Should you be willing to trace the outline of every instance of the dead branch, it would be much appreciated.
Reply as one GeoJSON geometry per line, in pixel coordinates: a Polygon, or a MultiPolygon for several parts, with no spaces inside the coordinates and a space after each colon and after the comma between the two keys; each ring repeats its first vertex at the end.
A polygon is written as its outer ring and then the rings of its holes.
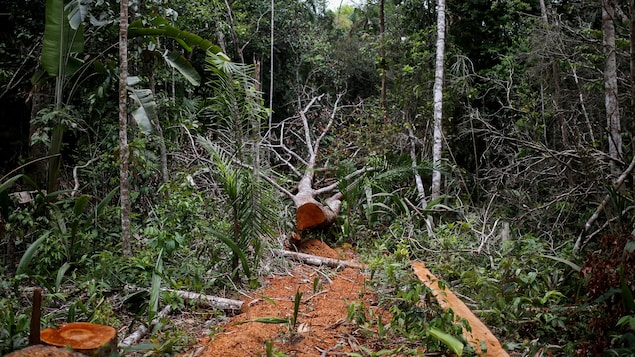
{"type": "MultiPolygon", "coordinates": [[[[583,229],[575,243],[573,251],[576,253],[580,251],[582,243],[583,238],[585,234],[591,227],[594,222],[598,219],[600,214],[606,207],[610,201],[612,195],[607,194],[602,201],[598,206],[593,214],[584,225],[583,229]]],[[[613,185],[613,189],[617,190],[621,187],[625,180],[635,168],[635,157],[633,157],[632,161],[626,169],[615,181],[613,185]]]]}
{"type": "MultiPolygon", "coordinates": [[[[146,335],[149,330],[146,326],[142,324],[131,334],[124,339],[119,343],[118,347],[122,348],[129,347],[137,343],[146,335]]],[[[152,321],[149,328],[152,328],[160,322],[160,319],[167,317],[171,311],[171,305],[166,305],[158,314],[152,321]]]]}
{"type": "Polygon", "coordinates": [[[72,191],[71,196],[75,196],[80,186],[78,175],[78,169],[87,167],[92,163],[97,160],[97,158],[93,158],[85,163],[84,165],[76,166],[74,167],[73,172],[73,178],[75,183],[72,191]]]}

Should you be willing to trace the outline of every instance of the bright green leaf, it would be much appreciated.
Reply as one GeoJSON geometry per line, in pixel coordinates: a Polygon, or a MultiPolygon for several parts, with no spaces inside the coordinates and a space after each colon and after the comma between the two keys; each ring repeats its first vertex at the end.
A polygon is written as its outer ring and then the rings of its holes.
{"type": "Polygon", "coordinates": [[[463,343],[455,337],[440,330],[436,328],[431,328],[429,332],[431,336],[432,336],[443,343],[450,348],[451,351],[455,353],[459,356],[461,356],[463,351],[464,347],[463,343]]]}

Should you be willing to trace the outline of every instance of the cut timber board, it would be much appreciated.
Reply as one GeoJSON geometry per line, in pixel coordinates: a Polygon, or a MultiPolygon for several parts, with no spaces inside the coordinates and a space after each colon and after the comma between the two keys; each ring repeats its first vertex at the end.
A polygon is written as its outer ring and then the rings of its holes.
{"type": "Polygon", "coordinates": [[[411,262],[414,271],[417,276],[432,292],[441,307],[445,309],[452,309],[456,317],[467,321],[472,331],[469,333],[465,328],[463,332],[471,346],[474,348],[479,356],[494,357],[509,357],[508,353],[503,349],[499,341],[492,333],[487,326],[483,324],[463,302],[448,288],[441,288],[438,282],[438,278],[428,270],[422,262],[411,262]],[[487,348],[484,352],[482,349],[482,344],[487,348]]]}

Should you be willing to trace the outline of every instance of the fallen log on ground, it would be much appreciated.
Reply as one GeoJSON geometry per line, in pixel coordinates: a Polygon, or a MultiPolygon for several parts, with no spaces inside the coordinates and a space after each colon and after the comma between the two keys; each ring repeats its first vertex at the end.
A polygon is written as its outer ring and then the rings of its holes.
{"type": "Polygon", "coordinates": [[[425,284],[432,292],[441,307],[447,310],[451,308],[456,318],[466,320],[471,328],[471,332],[463,327],[463,334],[479,356],[496,357],[509,357],[508,353],[503,349],[500,343],[487,326],[483,324],[463,302],[450,290],[446,287],[442,288],[438,283],[439,279],[426,268],[423,262],[411,262],[413,269],[419,280],[425,284]]]}
{"type": "MultiPolygon", "coordinates": [[[[242,311],[243,301],[230,299],[209,295],[180,290],[165,288],[161,288],[162,291],[173,293],[186,300],[192,302],[201,307],[210,308],[235,312],[242,311]]],[[[126,286],[125,290],[132,291],[140,291],[145,289],[134,286],[126,286]]]]}
{"type": "Polygon", "coordinates": [[[278,255],[291,258],[302,262],[310,265],[321,266],[323,265],[335,268],[344,267],[344,268],[348,267],[350,268],[363,269],[367,267],[363,264],[352,261],[342,260],[330,258],[321,257],[313,255],[302,253],[287,251],[285,250],[273,249],[273,252],[278,255]]]}
{"type": "MultiPolygon", "coordinates": [[[[119,347],[123,348],[132,346],[136,344],[146,335],[149,330],[147,326],[142,324],[131,334],[119,343],[119,347]]],[[[167,317],[171,311],[171,305],[166,305],[157,315],[151,322],[150,328],[152,328],[159,323],[160,319],[167,317]]]]}
{"type": "Polygon", "coordinates": [[[219,297],[197,293],[180,290],[176,290],[172,289],[162,288],[161,291],[170,292],[176,294],[185,300],[195,304],[202,307],[213,308],[222,310],[241,311],[243,306],[243,302],[239,300],[236,300],[219,297]]]}

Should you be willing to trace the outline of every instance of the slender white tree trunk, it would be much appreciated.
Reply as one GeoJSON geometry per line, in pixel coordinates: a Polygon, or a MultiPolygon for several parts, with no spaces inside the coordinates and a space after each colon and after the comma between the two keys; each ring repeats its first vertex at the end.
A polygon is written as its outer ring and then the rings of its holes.
{"type": "Polygon", "coordinates": [[[616,54],[614,15],[615,17],[616,0],[603,0],[602,5],[602,18],[603,46],[606,59],[604,75],[605,99],[605,106],[607,119],[608,141],[608,149],[611,162],[611,171],[616,176],[620,174],[620,169],[618,163],[622,161],[622,145],[618,96],[616,54]]]}
{"type": "Polygon", "coordinates": [[[128,0],[121,0],[120,9],[119,53],[120,61],[119,96],[119,131],[120,147],[119,151],[120,167],[120,194],[121,216],[121,231],[122,252],[124,256],[128,256],[132,254],[131,241],[130,218],[131,205],[130,204],[128,159],[129,159],[127,136],[127,87],[128,65],[127,47],[128,13],[128,0]]]}
{"type": "Polygon", "coordinates": [[[384,0],[379,0],[379,11],[380,31],[379,35],[380,45],[380,71],[381,81],[380,104],[381,108],[384,122],[387,122],[387,114],[386,91],[386,74],[387,70],[386,66],[385,49],[384,39],[385,25],[385,16],[384,12],[385,4],[384,0]]]}
{"type": "Polygon", "coordinates": [[[445,34],[445,0],[438,0],[437,9],[437,32],[436,55],[435,78],[433,91],[434,95],[434,111],[433,156],[433,169],[431,193],[431,198],[434,199],[440,196],[441,186],[441,174],[440,170],[442,146],[442,114],[443,92],[444,70],[445,34]]]}
{"type": "MultiPolygon", "coordinates": [[[[632,118],[631,137],[635,139],[635,41],[635,0],[629,0],[630,26],[629,25],[630,32],[630,72],[631,94],[631,112],[632,118]]],[[[632,152],[635,153],[635,140],[632,140],[632,152]]],[[[633,180],[632,188],[635,193],[635,180],[633,180]]]]}
{"type": "Polygon", "coordinates": [[[271,0],[271,14],[270,37],[270,68],[269,103],[269,108],[270,110],[268,118],[268,126],[267,130],[271,130],[272,126],[273,95],[274,87],[274,25],[274,17],[275,5],[274,0],[271,0]]]}

